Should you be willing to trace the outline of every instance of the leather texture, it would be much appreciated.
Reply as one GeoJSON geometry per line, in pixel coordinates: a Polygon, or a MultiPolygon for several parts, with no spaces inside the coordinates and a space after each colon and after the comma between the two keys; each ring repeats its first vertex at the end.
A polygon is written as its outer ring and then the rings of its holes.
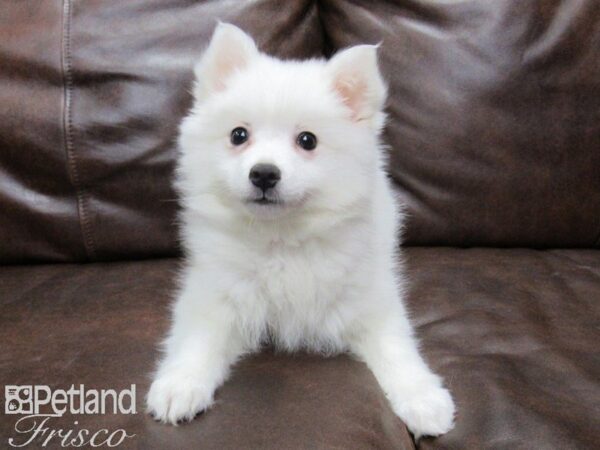
{"type": "Polygon", "coordinates": [[[61,58],[63,41],[62,22],[63,10],[60,2],[41,2],[27,0],[22,2],[4,2],[0,8],[0,201],[0,262],[24,262],[34,260],[60,261],[84,259],[84,254],[78,218],[77,202],[69,175],[68,163],[65,151],[64,114],[65,93],[64,88],[64,77],[61,58]]]}
{"type": "Polygon", "coordinates": [[[333,49],[361,43],[381,43],[381,66],[390,84],[389,119],[385,137],[391,153],[390,170],[410,215],[405,232],[408,244],[426,245],[560,247],[599,247],[600,227],[600,3],[596,0],[496,0],[426,1],[410,0],[388,1],[334,0],[322,3],[321,13],[327,40],[333,49]]]}
{"type": "Polygon", "coordinates": [[[0,236],[11,237],[0,244],[0,263],[39,261],[89,261],[174,255],[179,253],[176,236],[176,198],[171,186],[178,124],[189,108],[193,65],[201,54],[218,20],[235,23],[253,35],[262,49],[283,58],[307,58],[321,55],[322,37],[316,4],[311,1],[294,1],[282,8],[279,1],[206,1],[135,0],[124,2],[86,1],[42,2],[12,2],[3,4],[0,14],[0,100],[4,106],[0,112],[0,236]]]}
{"type": "Polygon", "coordinates": [[[57,261],[89,261],[178,255],[176,232],[176,200],[170,184],[174,165],[177,125],[189,107],[192,67],[207,41],[218,18],[238,24],[254,36],[263,50],[288,59],[327,55],[348,45],[381,42],[381,65],[390,87],[389,120],[384,139],[390,150],[390,171],[409,216],[406,231],[407,244],[425,245],[563,247],[600,247],[600,3],[595,0],[551,0],[371,1],[334,0],[278,2],[135,0],[124,2],[8,2],[0,12],[0,100],[4,106],[0,112],[0,236],[6,236],[0,247],[0,262],[57,261]]]}
{"type": "MultiPolygon", "coordinates": [[[[135,436],[116,448],[145,450],[224,449],[409,449],[414,448],[409,432],[391,410],[373,375],[364,365],[345,356],[326,359],[317,356],[273,354],[270,350],[242,361],[233,371],[232,377],[217,394],[215,407],[189,424],[175,427],[154,422],[144,411],[144,400],[158,354],[158,344],[166,332],[169,319],[169,308],[178,260],[161,260],[68,265],[13,266],[0,268],[0,338],[3,350],[0,354],[0,384],[43,384],[60,390],[83,384],[88,388],[122,390],[136,384],[137,415],[66,415],[51,422],[55,428],[73,429],[73,420],[78,420],[78,426],[94,431],[105,428],[112,431],[121,428],[135,436]]],[[[17,416],[4,415],[4,407],[0,415],[0,441],[4,447],[9,437],[20,437],[13,431],[17,416]]]]}
{"type": "MultiPolygon", "coordinates": [[[[410,436],[391,410],[367,367],[344,356],[328,359],[305,355],[276,355],[269,351],[243,360],[234,370],[231,379],[217,392],[215,408],[177,429],[155,423],[143,413],[143,398],[149,386],[149,375],[157,355],[156,346],[168,327],[168,305],[178,261],[168,260],[67,265],[12,266],[0,268],[0,341],[4,343],[0,359],[0,384],[46,384],[59,389],[82,383],[89,387],[122,389],[137,383],[138,415],[73,416],[68,414],[53,423],[71,428],[74,419],[90,429],[121,428],[136,435],[125,448],[152,449],[301,449],[412,449],[410,436]]],[[[406,249],[407,265],[412,285],[407,299],[426,359],[446,379],[458,405],[456,428],[444,436],[419,440],[419,447],[426,449],[591,449],[597,447],[600,395],[600,360],[597,329],[600,317],[600,252],[592,250],[563,250],[412,248],[406,249]]],[[[0,418],[0,443],[13,435],[14,415],[0,418]]]]}
{"type": "MultiPolygon", "coordinates": [[[[138,415],[78,416],[82,427],[124,428],[137,436],[123,448],[156,449],[318,448],[363,449],[589,449],[598,447],[600,353],[598,349],[600,310],[600,3],[596,0],[339,0],[249,1],[133,0],[124,1],[18,0],[0,6],[0,265],[0,278],[0,382],[4,384],[46,384],[58,388],[83,383],[88,387],[121,389],[137,383],[138,415]],[[177,271],[176,202],[171,186],[177,125],[190,105],[191,70],[219,19],[235,23],[253,35],[263,50],[288,59],[327,56],[348,45],[380,42],[381,67],[389,83],[388,122],[383,139],[389,148],[391,177],[408,214],[406,241],[406,253],[411,285],[408,301],[426,358],[447,381],[459,407],[456,428],[445,436],[416,442],[393,413],[367,367],[345,356],[327,359],[316,356],[263,353],[242,361],[217,396],[216,408],[179,429],[158,425],[141,413],[160,339],[167,330],[169,301],[177,271]],[[430,247],[426,246],[529,247],[519,249],[430,247]],[[582,247],[568,250],[535,250],[531,248],[582,247]]],[[[13,434],[14,417],[0,413],[0,443],[13,434]]],[[[70,429],[75,418],[69,414],[55,423],[70,429]]]]}

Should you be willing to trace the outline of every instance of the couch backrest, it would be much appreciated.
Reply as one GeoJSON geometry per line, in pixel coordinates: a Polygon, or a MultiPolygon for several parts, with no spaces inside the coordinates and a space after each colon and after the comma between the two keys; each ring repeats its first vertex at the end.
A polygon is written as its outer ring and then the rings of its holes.
{"type": "Polygon", "coordinates": [[[407,229],[407,240],[414,244],[478,245],[543,247],[600,246],[600,0],[467,0],[463,1],[415,0],[370,2],[369,0],[332,2],[321,11],[328,40],[335,49],[359,42],[382,42],[382,66],[391,83],[390,116],[386,137],[391,149],[391,172],[411,215],[407,229]]]}
{"type": "Polygon", "coordinates": [[[571,246],[600,247],[600,3],[596,0],[470,0],[338,1],[184,2],[168,0],[135,0],[124,2],[40,2],[32,0],[6,3],[0,11],[0,262],[100,260],[174,255],[178,252],[175,223],[176,200],[170,184],[174,161],[177,124],[190,105],[191,68],[211,34],[217,19],[235,23],[254,35],[262,49],[282,57],[302,58],[326,55],[351,44],[381,42],[381,66],[390,84],[389,117],[385,138],[390,148],[390,171],[409,214],[406,232],[407,244],[432,245],[571,246]]]}

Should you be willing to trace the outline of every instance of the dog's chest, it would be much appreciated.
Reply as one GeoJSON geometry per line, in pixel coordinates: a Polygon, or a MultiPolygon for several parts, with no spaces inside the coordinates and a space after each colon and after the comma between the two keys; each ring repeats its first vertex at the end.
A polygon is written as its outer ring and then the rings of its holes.
{"type": "Polygon", "coordinates": [[[255,332],[268,330],[274,339],[285,348],[312,347],[338,347],[331,342],[339,341],[347,317],[351,316],[348,293],[354,284],[355,278],[352,268],[356,265],[346,247],[346,251],[316,242],[301,246],[273,245],[253,254],[247,254],[246,264],[237,267],[240,271],[234,297],[243,328],[255,332]]]}
{"type": "Polygon", "coordinates": [[[349,268],[350,262],[339,257],[333,249],[311,243],[300,247],[292,247],[274,244],[256,258],[262,262],[254,268],[254,275],[256,294],[268,303],[280,307],[284,305],[295,305],[306,307],[310,305],[330,303],[335,300],[340,291],[344,289],[344,278],[349,268]]]}

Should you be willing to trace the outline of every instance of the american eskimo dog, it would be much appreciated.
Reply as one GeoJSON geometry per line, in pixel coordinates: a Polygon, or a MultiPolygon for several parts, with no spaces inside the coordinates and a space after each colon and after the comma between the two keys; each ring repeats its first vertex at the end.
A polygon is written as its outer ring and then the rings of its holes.
{"type": "Polygon", "coordinates": [[[385,173],[385,156],[378,139],[385,119],[383,109],[387,91],[377,66],[377,46],[359,45],[339,52],[329,60],[283,61],[259,52],[252,38],[233,25],[219,24],[205,53],[195,68],[194,106],[181,125],[176,186],[182,202],[182,238],[187,254],[165,351],[147,397],[148,411],[158,420],[172,424],[189,420],[212,405],[215,391],[226,380],[231,366],[244,354],[257,351],[266,340],[287,352],[300,349],[328,354],[350,352],[370,366],[394,410],[416,436],[445,434],[453,425],[454,404],[440,377],[431,372],[421,356],[402,301],[405,284],[399,259],[398,239],[401,215],[385,173]]]}

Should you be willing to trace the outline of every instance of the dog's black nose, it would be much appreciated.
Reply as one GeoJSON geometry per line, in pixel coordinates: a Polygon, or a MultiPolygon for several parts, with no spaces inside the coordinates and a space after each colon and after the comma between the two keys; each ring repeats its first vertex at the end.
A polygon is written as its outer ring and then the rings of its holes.
{"type": "Polygon", "coordinates": [[[272,164],[259,163],[253,166],[250,171],[249,178],[252,183],[264,191],[275,186],[281,178],[281,173],[278,167],[272,164]]]}

